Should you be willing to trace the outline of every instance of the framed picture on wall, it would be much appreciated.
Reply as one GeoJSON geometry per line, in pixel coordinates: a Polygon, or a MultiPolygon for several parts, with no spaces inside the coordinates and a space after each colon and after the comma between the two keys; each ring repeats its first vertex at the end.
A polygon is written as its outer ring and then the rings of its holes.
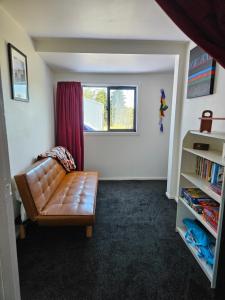
{"type": "Polygon", "coordinates": [[[190,55],[189,65],[188,80],[187,94],[187,98],[194,98],[208,95],[213,94],[214,88],[214,84],[216,65],[216,61],[207,53],[198,46],[191,50],[190,55]]]}
{"type": "Polygon", "coordinates": [[[27,63],[27,57],[22,52],[12,45],[12,44],[8,43],[9,68],[10,72],[11,88],[11,93],[12,99],[20,101],[24,101],[27,102],[29,101],[28,86],[27,63]]]}

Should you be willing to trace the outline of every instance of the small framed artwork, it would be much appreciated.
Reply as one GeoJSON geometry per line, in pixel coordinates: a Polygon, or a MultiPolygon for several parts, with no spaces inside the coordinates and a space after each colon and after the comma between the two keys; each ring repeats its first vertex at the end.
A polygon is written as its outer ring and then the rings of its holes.
{"type": "Polygon", "coordinates": [[[187,98],[194,98],[208,95],[213,94],[214,87],[214,83],[216,67],[216,61],[209,54],[199,47],[198,46],[191,50],[190,55],[189,66],[188,77],[187,98]]]}
{"type": "Polygon", "coordinates": [[[22,52],[12,45],[12,44],[8,43],[9,68],[10,69],[11,91],[12,99],[20,101],[24,101],[27,102],[29,101],[28,86],[27,63],[27,57],[22,52]]]}

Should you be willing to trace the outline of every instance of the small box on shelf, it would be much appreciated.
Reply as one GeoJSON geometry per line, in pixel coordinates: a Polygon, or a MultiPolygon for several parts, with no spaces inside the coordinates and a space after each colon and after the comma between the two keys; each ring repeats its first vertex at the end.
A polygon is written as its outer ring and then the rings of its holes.
{"type": "Polygon", "coordinates": [[[193,149],[199,150],[203,150],[208,151],[209,149],[209,144],[201,143],[194,143],[193,145],[193,149]]]}

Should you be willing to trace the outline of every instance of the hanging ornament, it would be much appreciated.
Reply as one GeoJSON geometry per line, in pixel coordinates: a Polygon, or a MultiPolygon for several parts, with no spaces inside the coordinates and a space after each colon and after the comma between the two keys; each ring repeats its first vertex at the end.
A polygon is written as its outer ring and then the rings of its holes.
{"type": "Polygon", "coordinates": [[[166,103],[165,94],[164,89],[162,89],[160,90],[161,94],[160,103],[160,107],[159,112],[160,110],[160,117],[159,121],[160,131],[162,132],[164,131],[163,122],[163,118],[165,117],[165,113],[164,112],[168,109],[168,105],[166,103]]]}

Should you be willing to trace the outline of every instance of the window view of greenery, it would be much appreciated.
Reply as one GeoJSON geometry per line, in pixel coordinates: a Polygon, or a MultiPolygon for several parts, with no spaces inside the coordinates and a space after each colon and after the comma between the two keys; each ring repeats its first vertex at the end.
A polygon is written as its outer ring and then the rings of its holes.
{"type": "Polygon", "coordinates": [[[134,106],[135,102],[134,96],[135,98],[134,90],[112,89],[110,89],[110,129],[125,130],[132,130],[134,127],[134,106]]]}
{"type": "Polygon", "coordinates": [[[136,129],[134,128],[135,108],[135,88],[131,88],[127,87],[123,88],[97,87],[83,87],[84,111],[84,131],[113,131],[119,130],[124,131],[128,130],[132,131],[136,129]]]}

